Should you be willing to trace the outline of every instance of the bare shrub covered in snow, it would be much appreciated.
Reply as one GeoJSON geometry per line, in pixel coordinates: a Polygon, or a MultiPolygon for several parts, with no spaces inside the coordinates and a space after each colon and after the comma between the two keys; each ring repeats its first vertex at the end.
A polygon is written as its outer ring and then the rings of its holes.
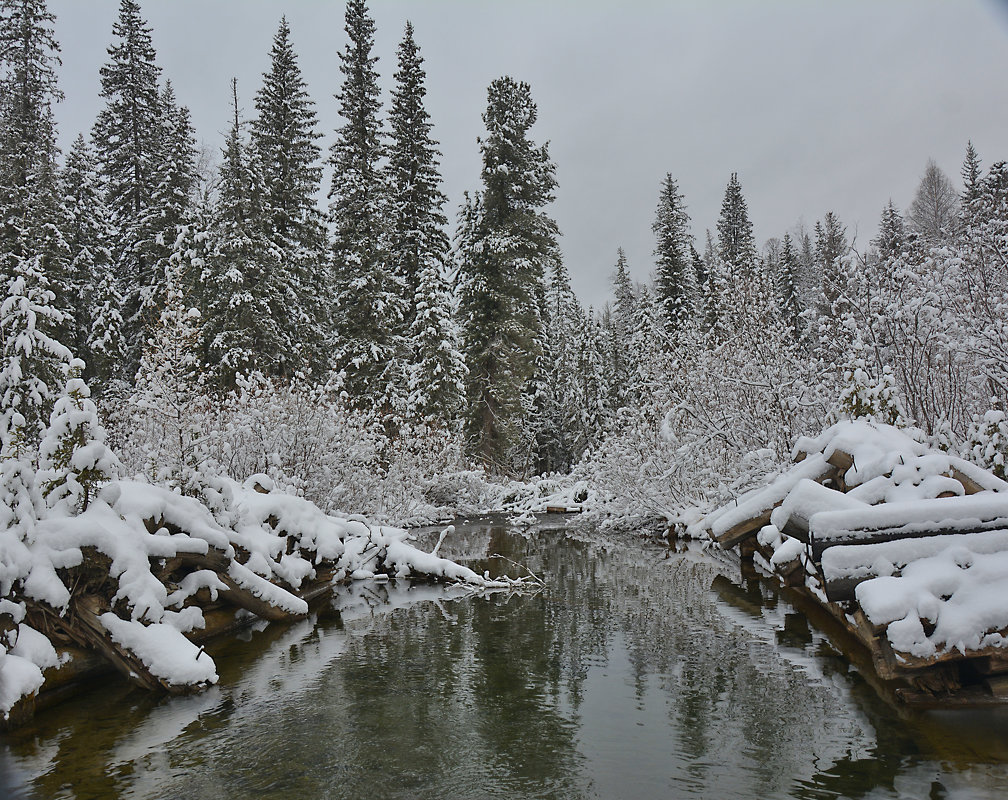
{"type": "Polygon", "coordinates": [[[324,509],[358,513],[390,523],[405,524],[441,519],[479,504],[485,492],[469,484],[483,485],[482,475],[470,472],[455,430],[419,423],[401,422],[391,436],[377,416],[356,411],[324,386],[300,378],[286,384],[257,375],[239,379],[237,388],[223,396],[195,395],[179,414],[166,417],[137,396],[105,409],[127,473],[175,486],[195,496],[201,494],[209,475],[217,471],[239,481],[253,474],[265,474],[286,490],[311,500],[324,509]],[[164,473],[164,466],[178,464],[173,474],[164,473]]]}

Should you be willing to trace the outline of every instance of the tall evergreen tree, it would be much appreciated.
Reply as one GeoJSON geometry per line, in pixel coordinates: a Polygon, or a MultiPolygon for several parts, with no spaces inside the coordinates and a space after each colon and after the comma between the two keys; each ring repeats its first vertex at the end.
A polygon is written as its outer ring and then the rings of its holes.
{"type": "Polygon", "coordinates": [[[541,316],[544,272],[559,258],[556,223],[542,210],[554,198],[555,170],[546,146],[536,147],[528,134],[538,115],[528,84],[505,77],[495,80],[488,89],[488,107],[484,117],[488,136],[481,140],[483,192],[479,207],[469,203],[464,211],[463,260],[460,266],[460,313],[463,329],[464,352],[469,370],[465,427],[472,451],[488,467],[507,471],[514,467],[514,449],[520,437],[525,409],[523,398],[542,338],[541,316]]]}
{"type": "Polygon", "coordinates": [[[452,318],[451,297],[446,277],[450,262],[450,244],[445,230],[447,223],[443,210],[446,199],[442,192],[437,143],[431,138],[431,121],[423,103],[426,92],[423,61],[413,35],[413,27],[408,21],[399,48],[390,116],[391,137],[388,171],[388,267],[395,281],[389,281],[389,289],[403,292],[402,302],[404,346],[399,357],[407,360],[409,373],[408,410],[415,415],[439,417],[446,422],[454,418],[459,406],[464,368],[459,350],[458,333],[452,318]]]}
{"type": "Polygon", "coordinates": [[[816,236],[814,254],[820,277],[820,295],[817,301],[818,314],[822,317],[835,316],[838,308],[837,303],[845,291],[847,276],[846,257],[849,251],[849,245],[846,236],[846,229],[833,212],[828,211],[821,223],[817,222],[815,228],[816,236]]]}
{"type": "Polygon", "coordinates": [[[668,330],[672,341],[693,316],[696,298],[696,278],[693,271],[692,252],[692,238],[688,230],[689,220],[684,199],[672,174],[667,174],[662,184],[655,220],[652,229],[656,237],[656,246],[654,252],[656,259],[655,288],[658,300],[663,309],[668,330]]]}
{"type": "Polygon", "coordinates": [[[536,471],[542,473],[568,470],[576,455],[573,433],[579,423],[575,409],[580,407],[580,402],[570,394],[570,390],[578,386],[574,376],[577,365],[576,346],[584,324],[583,314],[571,287],[569,274],[562,260],[557,259],[551,267],[541,319],[544,331],[542,348],[532,376],[533,396],[533,414],[529,423],[533,429],[537,461],[536,471]]]}
{"type": "Polygon", "coordinates": [[[398,65],[389,118],[391,133],[388,170],[389,190],[389,261],[391,267],[405,286],[407,299],[415,296],[420,283],[419,276],[427,262],[435,262],[443,268],[449,261],[450,245],[445,230],[447,223],[443,210],[446,199],[440,188],[439,153],[436,142],[431,138],[432,124],[423,103],[426,92],[423,60],[413,36],[413,27],[408,21],[398,52],[398,65]]]}
{"type": "Polygon", "coordinates": [[[165,165],[163,155],[165,129],[158,83],[160,75],[149,27],[141,15],[139,3],[134,0],[120,0],[119,16],[113,27],[114,42],[108,49],[109,61],[100,69],[101,95],[105,102],[94,127],[93,140],[99,159],[113,236],[112,254],[123,300],[124,339],[127,350],[126,374],[132,376],[137,367],[146,336],[156,320],[156,298],[163,295],[163,275],[159,273],[155,249],[156,223],[159,215],[155,199],[165,165]]]}
{"type": "Polygon", "coordinates": [[[728,277],[734,282],[749,274],[754,268],[757,257],[753,229],[737,173],[732,174],[726,189],[717,225],[718,235],[718,255],[727,269],[728,277]]]}
{"type": "Polygon", "coordinates": [[[237,377],[257,370],[267,375],[278,375],[284,339],[275,310],[282,300],[272,294],[274,271],[281,257],[267,233],[262,181],[257,162],[243,140],[237,99],[237,81],[232,80],[233,121],[225,144],[219,178],[218,200],[210,233],[209,253],[201,273],[203,292],[202,346],[209,367],[211,383],[220,388],[233,387],[237,377]]]}
{"type": "Polygon", "coordinates": [[[725,332],[726,316],[726,305],[729,282],[729,274],[714,243],[711,231],[707,229],[704,257],[703,256],[705,281],[701,284],[701,317],[702,329],[714,340],[720,339],[725,332]]]}
{"type": "Polygon", "coordinates": [[[778,292],[780,300],[780,312],[783,319],[790,328],[797,339],[801,334],[801,320],[802,306],[798,286],[798,255],[795,250],[790,235],[785,233],[781,246],[778,268],[778,292]]]}
{"type": "Polygon", "coordinates": [[[970,139],[968,142],[963,165],[960,173],[963,181],[963,192],[962,199],[965,207],[979,196],[981,189],[981,182],[982,174],[979,157],[970,139]]]}
{"type": "Polygon", "coordinates": [[[874,243],[879,252],[879,256],[884,260],[890,257],[898,257],[903,251],[907,244],[907,233],[905,223],[902,216],[891,200],[881,214],[879,230],[874,243]]]}
{"type": "Polygon", "coordinates": [[[60,183],[63,200],[64,238],[67,245],[67,265],[64,278],[64,291],[73,301],[64,304],[68,310],[66,332],[61,338],[71,351],[85,360],[90,374],[94,374],[89,344],[96,302],[96,287],[107,280],[112,270],[108,216],[104,203],[94,153],[82,135],[78,135],[68,154],[65,167],[60,177],[60,183]]]}
{"type": "Polygon", "coordinates": [[[255,98],[257,116],[252,124],[251,138],[256,167],[262,183],[262,209],[268,240],[277,259],[269,276],[272,316],[285,339],[279,353],[279,373],[288,377],[305,368],[320,370],[328,366],[327,344],[329,340],[326,308],[331,288],[324,256],[325,233],[315,200],[322,174],[314,105],[308,94],[291,41],[291,32],[286,18],[282,18],[273,41],[270,68],[263,76],[263,84],[255,98]]]}
{"type": "Polygon", "coordinates": [[[634,392],[633,379],[637,372],[636,353],[632,345],[632,334],[636,309],[636,299],[628,268],[627,260],[623,247],[618,247],[616,269],[613,279],[614,295],[615,299],[612,311],[612,336],[613,340],[612,355],[612,367],[613,383],[611,391],[613,399],[612,406],[618,409],[628,403],[634,392]]]}
{"type": "MultiPolygon", "coordinates": [[[[345,387],[353,402],[363,408],[396,403],[401,398],[403,385],[402,336],[407,304],[407,288],[398,269],[389,269],[386,232],[383,228],[386,200],[386,184],[380,161],[384,154],[379,116],[380,107],[376,57],[372,55],[375,27],[364,0],[348,0],[345,27],[349,40],[340,57],[344,81],[339,95],[342,124],[330,152],[333,174],[330,192],[330,217],[333,230],[333,268],[336,279],[337,339],[336,367],[343,373],[345,387]]],[[[416,156],[405,152],[404,132],[399,130],[400,162],[391,166],[396,179],[404,178],[395,171],[405,166],[401,161],[416,156]]],[[[408,125],[406,101],[399,92],[400,125],[408,125]]],[[[422,77],[415,73],[406,78],[417,86],[422,77]]],[[[413,122],[423,124],[422,107],[414,116],[413,122]]],[[[415,54],[404,56],[413,61],[412,69],[420,69],[415,54]]],[[[430,173],[421,180],[431,181],[430,173]]]]}
{"type": "MultiPolygon", "coordinates": [[[[171,81],[167,81],[159,100],[160,147],[154,172],[154,190],[142,227],[151,236],[139,282],[139,311],[145,330],[149,330],[158,318],[166,300],[167,274],[177,240],[185,229],[190,229],[195,223],[193,204],[197,147],[188,109],[177,104],[171,81]]],[[[132,356],[139,360],[140,347],[132,356]]]]}
{"type": "Polygon", "coordinates": [[[55,211],[58,206],[55,165],[57,149],[52,106],[63,98],[57,83],[56,69],[60,65],[59,48],[53,30],[55,18],[48,10],[45,0],[0,0],[0,253],[7,260],[0,273],[8,279],[13,273],[14,260],[42,255],[44,268],[51,268],[46,262],[50,254],[41,250],[52,234],[47,228],[56,224],[55,211]]]}

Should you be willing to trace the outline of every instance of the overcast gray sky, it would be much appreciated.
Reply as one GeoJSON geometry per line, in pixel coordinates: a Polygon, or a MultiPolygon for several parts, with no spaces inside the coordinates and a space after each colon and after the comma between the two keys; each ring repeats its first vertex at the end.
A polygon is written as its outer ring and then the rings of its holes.
{"type": "MultiPolygon", "coordinates": [[[[625,247],[634,277],[645,280],[653,268],[651,227],[660,181],[667,171],[676,176],[685,195],[699,247],[707,227],[713,229],[730,172],[738,171],[759,242],[834,210],[862,246],[874,235],[880,210],[891,197],[902,210],[909,204],[927,159],[932,156],[956,183],[967,139],[972,139],[985,166],[1008,157],[1008,3],[990,0],[636,2],[499,0],[372,0],[379,70],[387,102],[398,42],[408,17],[427,64],[429,109],[440,144],[451,220],[465,189],[479,188],[478,144],[489,81],[505,73],[530,83],[540,114],[533,138],[550,142],[560,181],[553,213],[563,233],[562,245],[575,289],[587,305],[608,302],[616,247],[625,247]]],[[[141,0],[165,77],[172,79],[179,101],[189,106],[201,141],[217,152],[228,124],[229,78],[238,77],[242,106],[250,113],[281,13],[287,16],[327,149],[339,120],[334,94],[340,84],[338,52],[344,47],[343,2],[325,0],[141,0]]],[[[88,131],[99,108],[99,67],[106,59],[119,0],[50,0],[63,52],[61,84],[67,98],[57,111],[64,146],[80,131],[88,131]]]]}

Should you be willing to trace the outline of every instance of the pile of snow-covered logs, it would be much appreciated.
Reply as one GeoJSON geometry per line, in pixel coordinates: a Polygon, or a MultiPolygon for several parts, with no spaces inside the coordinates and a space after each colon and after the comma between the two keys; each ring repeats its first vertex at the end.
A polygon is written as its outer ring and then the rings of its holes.
{"type": "Polygon", "coordinates": [[[716,511],[693,526],[692,534],[709,536],[725,549],[737,547],[742,555],[822,606],[868,649],[879,677],[907,684],[895,692],[905,702],[926,705],[969,705],[1008,702],[1008,483],[956,456],[929,448],[899,429],[860,420],[837,423],[817,437],[800,439],[794,450],[794,467],[716,511]]]}
{"type": "Polygon", "coordinates": [[[522,581],[489,578],[451,561],[413,547],[405,530],[367,524],[363,519],[327,515],[311,502],[276,490],[267,476],[254,476],[243,484],[221,479],[202,501],[142,482],[118,481],[107,484],[82,514],[42,519],[26,537],[0,532],[0,576],[10,588],[0,600],[0,727],[18,724],[33,715],[37,702],[48,703],[75,688],[84,678],[112,665],[136,685],[155,691],[187,693],[218,681],[215,663],[200,645],[210,638],[259,618],[281,620],[307,616],[311,599],[330,593],[339,582],[411,578],[458,583],[477,589],[513,587],[522,581]]]}

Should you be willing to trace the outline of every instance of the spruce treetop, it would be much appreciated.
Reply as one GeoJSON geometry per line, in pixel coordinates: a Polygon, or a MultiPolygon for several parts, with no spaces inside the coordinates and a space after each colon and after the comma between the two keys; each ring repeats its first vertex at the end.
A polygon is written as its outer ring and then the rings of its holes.
{"type": "Polygon", "coordinates": [[[747,207],[737,173],[733,172],[726,190],[717,226],[718,234],[718,253],[733,277],[751,268],[757,258],[752,224],[749,218],[747,207]]]}

